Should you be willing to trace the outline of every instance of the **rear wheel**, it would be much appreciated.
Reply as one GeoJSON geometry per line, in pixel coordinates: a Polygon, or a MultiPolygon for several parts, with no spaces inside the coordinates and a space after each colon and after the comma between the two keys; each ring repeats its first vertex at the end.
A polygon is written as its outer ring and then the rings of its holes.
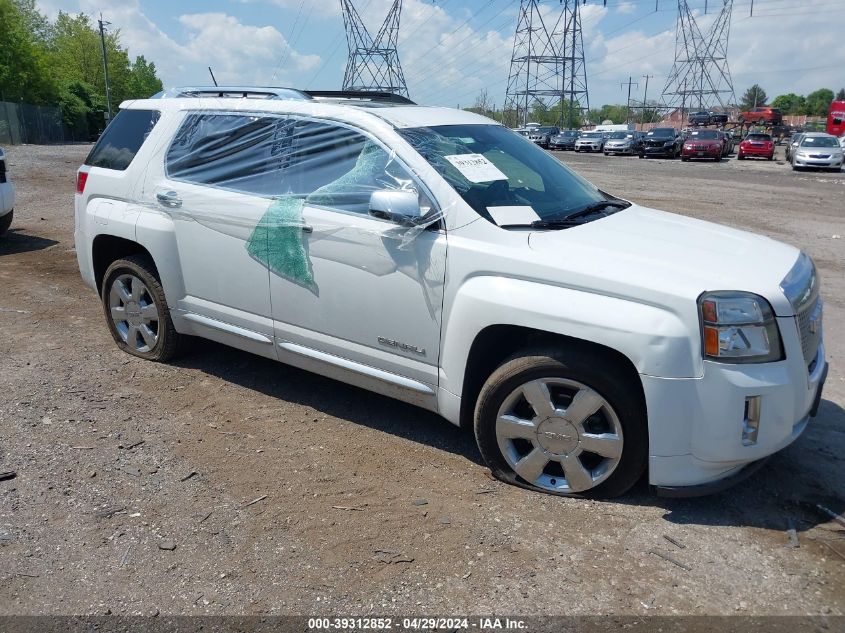
{"type": "Polygon", "coordinates": [[[173,325],[164,292],[152,261],[145,255],[132,255],[114,262],[108,267],[103,280],[101,297],[108,326],[116,343],[123,351],[148,360],[163,362],[177,355],[183,337],[178,334],[173,325]]]}
{"type": "Polygon", "coordinates": [[[11,225],[13,218],[14,211],[10,210],[5,216],[0,217],[0,236],[4,235],[7,231],[11,225]]]}
{"type": "Polygon", "coordinates": [[[636,380],[611,361],[593,353],[544,347],[525,351],[507,360],[489,377],[480,393],[475,410],[475,435],[482,455],[496,477],[513,484],[553,494],[610,497],[621,495],[637,482],[646,468],[648,439],[645,410],[636,380]]]}

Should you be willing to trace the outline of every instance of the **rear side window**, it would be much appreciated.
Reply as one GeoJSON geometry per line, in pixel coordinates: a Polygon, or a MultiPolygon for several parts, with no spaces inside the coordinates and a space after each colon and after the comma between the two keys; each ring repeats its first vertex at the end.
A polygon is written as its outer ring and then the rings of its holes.
{"type": "Polygon", "coordinates": [[[156,110],[121,110],[107,127],[85,160],[86,165],[124,171],[130,164],[159,118],[161,113],[156,110]]]}

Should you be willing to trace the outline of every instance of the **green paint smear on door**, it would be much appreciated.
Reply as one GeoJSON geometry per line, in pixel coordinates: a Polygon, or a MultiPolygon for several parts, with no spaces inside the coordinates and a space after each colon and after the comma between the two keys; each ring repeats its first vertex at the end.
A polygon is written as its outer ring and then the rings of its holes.
{"type": "Polygon", "coordinates": [[[303,199],[294,197],[284,197],[273,201],[246,242],[246,248],[251,257],[267,267],[271,272],[317,293],[317,287],[314,281],[312,269],[306,247],[303,241],[303,230],[304,222],[302,217],[303,199]]]}

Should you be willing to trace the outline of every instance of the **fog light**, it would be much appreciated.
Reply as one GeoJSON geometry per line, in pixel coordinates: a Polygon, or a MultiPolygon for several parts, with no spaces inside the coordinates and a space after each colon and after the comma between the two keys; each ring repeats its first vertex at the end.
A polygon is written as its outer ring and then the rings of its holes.
{"type": "Polygon", "coordinates": [[[757,441],[760,419],[761,396],[751,396],[745,398],[745,405],[742,434],[742,442],[744,446],[756,445],[757,441]]]}

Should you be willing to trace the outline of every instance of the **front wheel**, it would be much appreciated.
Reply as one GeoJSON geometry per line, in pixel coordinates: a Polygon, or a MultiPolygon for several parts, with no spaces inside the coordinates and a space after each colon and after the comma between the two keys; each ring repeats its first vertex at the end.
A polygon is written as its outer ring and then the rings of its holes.
{"type": "Polygon", "coordinates": [[[562,350],[556,346],[523,351],[505,361],[487,380],[480,393],[475,410],[474,431],[481,453],[495,477],[509,483],[552,494],[612,497],[623,494],[637,482],[647,466],[648,442],[645,408],[637,381],[614,362],[597,354],[577,349],[562,350]]]}
{"type": "Polygon", "coordinates": [[[13,218],[14,211],[10,210],[5,216],[0,217],[0,236],[3,236],[7,231],[11,225],[13,218]]]}
{"type": "Polygon", "coordinates": [[[107,269],[103,280],[101,297],[108,326],[118,347],[130,354],[149,360],[161,362],[167,361],[177,354],[182,338],[174,328],[165,295],[153,263],[147,256],[133,255],[113,262],[107,269]]]}

